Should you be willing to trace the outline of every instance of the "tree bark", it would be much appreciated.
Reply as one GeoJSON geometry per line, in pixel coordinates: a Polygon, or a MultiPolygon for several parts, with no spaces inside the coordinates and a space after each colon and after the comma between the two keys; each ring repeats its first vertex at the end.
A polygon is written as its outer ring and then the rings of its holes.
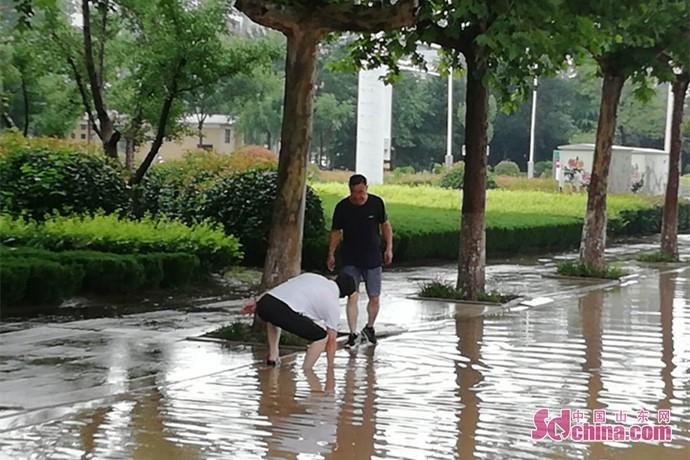
{"type": "Polygon", "coordinates": [[[486,58],[481,55],[481,51],[476,49],[466,53],[467,67],[467,79],[465,128],[466,152],[461,217],[460,249],[458,271],[457,287],[464,290],[469,299],[476,299],[485,288],[485,203],[486,199],[487,139],[489,100],[489,91],[482,81],[487,69],[486,58]]]}
{"type": "Polygon", "coordinates": [[[590,183],[588,189],[588,198],[580,248],[580,262],[592,268],[601,269],[605,268],[604,252],[606,244],[607,212],[607,194],[608,176],[612,153],[612,146],[616,128],[617,111],[623,86],[626,78],[620,74],[608,73],[604,74],[593,164],[590,183]]]}
{"type": "Polygon", "coordinates": [[[313,98],[315,89],[315,73],[318,44],[322,36],[322,31],[295,30],[287,35],[287,45],[285,95],[282,129],[282,140],[280,149],[278,171],[278,195],[275,200],[262,281],[263,289],[271,288],[300,273],[305,203],[306,181],[306,165],[312,133],[313,98]]]}
{"type": "MultiPolygon", "coordinates": [[[[84,60],[90,86],[92,98],[99,122],[99,128],[100,136],[105,154],[110,157],[116,159],[118,158],[117,145],[121,134],[114,128],[114,124],[108,113],[103,95],[102,76],[98,74],[94,57],[93,44],[91,30],[91,24],[89,0],[82,0],[83,31],[84,51],[84,60]]],[[[105,36],[100,39],[105,42],[105,36]]]]}
{"type": "Polygon", "coordinates": [[[160,113],[157,127],[156,136],[149,151],[130,181],[130,185],[135,185],[141,182],[157,154],[164,141],[170,113],[174,100],[178,95],[178,80],[180,72],[186,64],[186,60],[183,59],[177,63],[177,66],[172,76],[166,98],[163,103],[160,113]]]}
{"type": "Polygon", "coordinates": [[[165,138],[165,129],[167,125],[170,112],[174,98],[174,92],[171,92],[165,99],[160,113],[159,118],[156,136],[149,151],[139,167],[130,181],[130,185],[135,185],[141,182],[161,147],[165,138]]]}
{"type": "Polygon", "coordinates": [[[24,137],[28,137],[30,118],[29,109],[30,111],[29,95],[26,80],[22,73],[21,80],[21,84],[23,100],[24,110],[24,120],[23,133],[24,137]]]}
{"type": "Polygon", "coordinates": [[[678,203],[679,183],[682,144],[683,140],[682,131],[684,102],[690,79],[690,72],[685,72],[676,78],[672,85],[673,101],[671,128],[671,142],[669,156],[669,170],[663,212],[661,234],[661,253],[678,260],[678,253],[677,238],[679,202],[678,203]]]}

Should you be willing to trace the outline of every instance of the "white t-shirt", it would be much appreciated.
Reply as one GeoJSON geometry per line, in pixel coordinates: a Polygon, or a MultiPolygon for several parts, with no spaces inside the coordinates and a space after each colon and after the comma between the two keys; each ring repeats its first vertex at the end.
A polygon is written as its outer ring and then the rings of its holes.
{"type": "Polygon", "coordinates": [[[274,288],[267,293],[282,301],[295,311],[315,321],[323,321],[328,329],[337,330],[340,316],[339,297],[339,288],[335,282],[321,275],[310,273],[306,273],[297,276],[274,288]]]}

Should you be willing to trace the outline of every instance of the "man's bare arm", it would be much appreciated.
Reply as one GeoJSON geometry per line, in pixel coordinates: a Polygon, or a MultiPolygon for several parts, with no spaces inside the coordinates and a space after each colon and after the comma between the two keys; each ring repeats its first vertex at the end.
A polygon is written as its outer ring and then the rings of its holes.
{"type": "Polygon", "coordinates": [[[329,242],[327,262],[327,267],[329,271],[333,271],[335,268],[335,251],[339,244],[341,240],[342,236],[342,231],[334,229],[330,233],[329,238],[329,242]]]}
{"type": "Polygon", "coordinates": [[[384,262],[387,265],[392,263],[393,255],[393,234],[392,227],[389,220],[380,225],[381,227],[385,243],[384,262]]]}

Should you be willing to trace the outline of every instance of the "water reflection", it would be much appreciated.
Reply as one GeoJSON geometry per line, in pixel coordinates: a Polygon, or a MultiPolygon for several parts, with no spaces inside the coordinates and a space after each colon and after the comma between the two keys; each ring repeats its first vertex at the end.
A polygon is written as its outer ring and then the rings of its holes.
{"type": "Polygon", "coordinates": [[[458,431],[456,451],[460,459],[473,459],[475,452],[475,434],[479,419],[479,400],[476,387],[482,379],[481,373],[478,369],[480,362],[480,355],[483,332],[483,317],[479,317],[458,319],[455,325],[457,340],[457,351],[469,361],[455,364],[456,382],[458,390],[457,395],[463,406],[458,419],[458,431]]]}
{"type": "Polygon", "coordinates": [[[156,355],[162,368],[149,385],[134,385],[127,361],[141,355],[137,348],[118,342],[116,356],[108,362],[107,382],[125,393],[119,400],[101,402],[75,416],[18,430],[0,432],[0,457],[17,458],[134,458],[168,460],[178,458],[322,458],[331,460],[387,458],[461,458],[686,459],[690,443],[690,357],[687,337],[690,331],[687,271],[643,279],[636,285],[591,293],[550,306],[488,318],[459,316],[435,330],[418,330],[382,340],[377,347],[362,348],[354,352],[338,351],[335,372],[329,374],[323,364],[312,373],[303,373],[298,359],[287,358],[276,370],[259,365],[234,366],[238,350],[192,346],[179,342],[156,355]],[[606,409],[610,424],[617,410],[627,411],[629,425],[635,422],[635,411],[645,407],[653,420],[659,407],[672,409],[674,437],[671,443],[588,443],[531,441],[532,415],[537,407],[584,409],[590,422],[593,410],[606,409]],[[201,361],[206,359],[217,372],[209,373],[201,361]]]}
{"type": "Polygon", "coordinates": [[[674,354],[673,331],[673,316],[675,281],[676,276],[670,273],[664,273],[659,276],[659,301],[660,319],[662,342],[662,357],[663,367],[661,371],[661,375],[664,386],[664,399],[658,403],[658,409],[667,409],[671,408],[671,401],[674,397],[673,386],[673,371],[675,368],[673,361],[674,354]]]}
{"type": "Polygon", "coordinates": [[[337,418],[337,438],[334,449],[325,457],[330,460],[339,459],[356,458],[365,460],[373,457],[375,453],[376,421],[375,403],[377,390],[375,368],[373,360],[374,348],[367,348],[362,354],[350,353],[348,358],[344,376],[339,384],[341,396],[340,406],[337,418]]]}

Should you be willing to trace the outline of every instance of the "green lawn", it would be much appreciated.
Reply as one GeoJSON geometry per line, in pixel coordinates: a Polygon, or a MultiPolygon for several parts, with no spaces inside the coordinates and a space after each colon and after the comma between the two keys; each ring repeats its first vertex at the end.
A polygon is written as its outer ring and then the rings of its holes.
{"type": "MultiPolygon", "coordinates": [[[[518,191],[488,190],[487,195],[487,227],[512,228],[523,228],[581,221],[584,215],[587,198],[585,194],[563,194],[532,191],[518,191]]],[[[415,231],[426,229],[437,231],[458,231],[461,199],[461,192],[430,186],[422,186],[414,187],[395,185],[370,186],[370,192],[380,196],[385,200],[391,222],[397,229],[415,231]]],[[[317,183],[312,185],[322,199],[327,222],[329,223],[336,203],[348,194],[347,185],[339,183],[317,183]]],[[[609,218],[616,218],[621,210],[642,209],[651,207],[657,200],[635,195],[609,196],[608,203],[609,218]]]]}

